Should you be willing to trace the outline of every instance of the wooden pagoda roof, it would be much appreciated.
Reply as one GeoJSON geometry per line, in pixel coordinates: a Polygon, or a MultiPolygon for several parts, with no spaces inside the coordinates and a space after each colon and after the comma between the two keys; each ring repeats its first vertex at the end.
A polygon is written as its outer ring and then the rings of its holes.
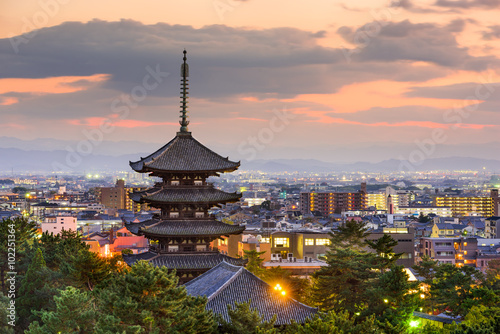
{"type": "Polygon", "coordinates": [[[208,270],[218,265],[219,263],[224,262],[230,263],[235,266],[243,266],[248,261],[245,259],[237,258],[233,258],[223,254],[214,252],[208,253],[204,253],[200,252],[200,254],[192,253],[181,253],[159,254],[151,252],[145,252],[147,253],[123,255],[123,258],[126,263],[131,266],[137,261],[142,260],[146,260],[157,267],[164,266],[169,269],[182,270],[208,270]]]}
{"type": "Polygon", "coordinates": [[[206,309],[214,311],[214,313],[220,314],[226,321],[230,321],[227,309],[228,305],[234,305],[234,302],[246,302],[250,301],[251,308],[257,309],[264,321],[269,321],[276,313],[277,317],[275,325],[281,325],[290,324],[293,320],[299,323],[303,323],[317,313],[317,309],[308,306],[298,302],[290,297],[283,296],[267,283],[262,280],[244,268],[236,266],[226,262],[221,262],[220,264],[203,274],[185,284],[188,293],[193,296],[206,296],[208,299],[206,309]]]}
{"type": "Polygon", "coordinates": [[[152,172],[176,173],[189,172],[228,172],[236,170],[240,166],[240,162],[234,162],[221,156],[209,149],[193,138],[190,132],[178,132],[175,138],[155,152],[144,158],[136,162],[130,162],[130,166],[137,172],[143,173],[152,172]]]}
{"type": "Polygon", "coordinates": [[[174,220],[162,220],[154,219],[152,220],[148,220],[141,223],[130,223],[126,224],[127,229],[131,232],[137,235],[156,236],[186,237],[193,236],[198,236],[217,237],[224,235],[238,234],[243,232],[245,228],[244,226],[227,224],[213,219],[174,220]]]}
{"type": "Polygon", "coordinates": [[[131,199],[136,202],[144,202],[149,203],[153,202],[166,204],[170,203],[175,204],[185,203],[196,204],[200,203],[213,204],[232,202],[238,201],[242,196],[242,194],[233,193],[229,193],[216,189],[211,186],[206,186],[198,187],[194,186],[184,187],[172,187],[165,188],[153,188],[140,192],[136,192],[129,195],[131,199]]]}

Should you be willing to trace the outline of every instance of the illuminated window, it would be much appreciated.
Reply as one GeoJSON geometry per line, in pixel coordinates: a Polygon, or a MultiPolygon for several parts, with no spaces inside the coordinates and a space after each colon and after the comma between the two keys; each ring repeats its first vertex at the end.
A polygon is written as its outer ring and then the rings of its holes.
{"type": "Polygon", "coordinates": [[[314,245],[314,239],[305,239],[305,245],[307,246],[314,245]]]}
{"type": "Polygon", "coordinates": [[[320,246],[323,245],[330,245],[330,239],[316,239],[316,245],[320,246]]]}
{"type": "Polygon", "coordinates": [[[467,246],[467,242],[464,242],[464,246],[467,246]]]}
{"type": "Polygon", "coordinates": [[[270,238],[268,237],[263,237],[260,242],[261,243],[270,243],[270,238]]]}
{"type": "Polygon", "coordinates": [[[274,238],[274,246],[277,247],[289,247],[289,239],[287,238],[274,238]]]}

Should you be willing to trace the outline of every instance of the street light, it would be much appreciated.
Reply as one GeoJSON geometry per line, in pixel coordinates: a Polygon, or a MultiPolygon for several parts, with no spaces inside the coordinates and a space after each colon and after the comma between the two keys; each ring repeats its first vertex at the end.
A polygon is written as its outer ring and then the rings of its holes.
{"type": "Polygon", "coordinates": [[[417,320],[414,320],[410,321],[409,325],[411,328],[415,328],[419,326],[419,321],[417,320]]]}

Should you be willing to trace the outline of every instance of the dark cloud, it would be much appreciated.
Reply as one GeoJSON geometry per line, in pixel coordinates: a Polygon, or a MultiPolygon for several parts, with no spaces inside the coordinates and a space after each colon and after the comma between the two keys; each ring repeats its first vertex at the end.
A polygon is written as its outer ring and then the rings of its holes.
{"type": "Polygon", "coordinates": [[[450,8],[468,9],[473,8],[495,9],[500,7],[500,0],[438,0],[435,2],[435,6],[450,8]]]}
{"type": "Polygon", "coordinates": [[[489,26],[488,28],[489,30],[482,33],[484,41],[485,40],[487,40],[500,39],[500,25],[496,25],[492,26],[489,26]]]}
{"type": "Polygon", "coordinates": [[[438,9],[431,7],[427,7],[417,6],[410,0],[393,0],[390,5],[390,7],[395,8],[401,8],[405,10],[410,12],[423,14],[430,13],[443,13],[458,12],[458,10],[454,9],[445,9],[447,10],[438,9]]]}
{"type": "Polygon", "coordinates": [[[372,22],[354,30],[349,27],[338,28],[338,32],[346,41],[359,45],[353,55],[353,59],[360,61],[386,61],[390,62],[403,60],[410,61],[421,61],[433,63],[441,66],[467,70],[481,71],[493,66],[498,66],[498,59],[492,56],[476,57],[469,55],[467,48],[459,46],[453,33],[463,28],[464,22],[460,20],[456,20],[446,26],[442,26],[431,23],[414,23],[407,20],[399,22],[372,22]]]}

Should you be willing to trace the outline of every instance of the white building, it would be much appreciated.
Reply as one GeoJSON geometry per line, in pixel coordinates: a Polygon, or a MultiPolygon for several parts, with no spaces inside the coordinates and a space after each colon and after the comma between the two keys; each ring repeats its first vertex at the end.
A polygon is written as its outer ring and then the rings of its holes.
{"type": "Polygon", "coordinates": [[[68,230],[77,231],[77,218],[72,216],[49,216],[51,217],[46,217],[44,221],[41,225],[42,233],[48,232],[49,234],[52,233],[55,235],[60,234],[62,230],[68,230]]]}

